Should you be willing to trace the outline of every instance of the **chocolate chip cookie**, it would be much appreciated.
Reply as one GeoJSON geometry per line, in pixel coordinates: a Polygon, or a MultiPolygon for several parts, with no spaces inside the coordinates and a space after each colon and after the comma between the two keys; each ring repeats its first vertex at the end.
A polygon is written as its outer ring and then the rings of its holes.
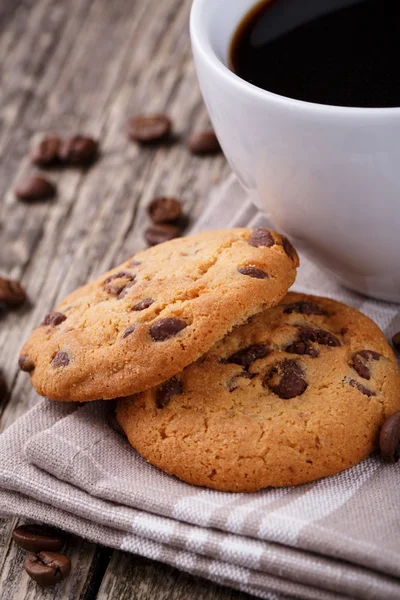
{"type": "Polygon", "coordinates": [[[368,318],[354,309],[328,299],[289,293],[279,305],[254,316],[249,323],[235,329],[211,348],[205,355],[171,379],[148,391],[118,402],[117,417],[130,442],[146,460],[169,473],[193,484],[231,492],[255,491],[268,486],[281,486],[301,484],[347,469],[369,455],[377,446],[379,430],[386,417],[400,409],[400,377],[393,353],[379,328],[368,318]]]}
{"type": "Polygon", "coordinates": [[[224,230],[204,233],[170,241],[142,252],[69,296],[45,318],[22,349],[19,363],[22,370],[29,372],[33,385],[39,393],[55,400],[80,401],[126,396],[152,387],[173,376],[202,355],[219,339],[251,316],[280,301],[294,280],[298,261],[297,253],[285,238],[265,228],[224,230]]]}

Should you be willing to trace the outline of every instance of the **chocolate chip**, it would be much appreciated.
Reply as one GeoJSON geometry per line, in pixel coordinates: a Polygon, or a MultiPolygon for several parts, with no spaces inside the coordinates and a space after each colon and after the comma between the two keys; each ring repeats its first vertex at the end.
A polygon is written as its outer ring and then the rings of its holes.
{"type": "Polygon", "coordinates": [[[265,272],[255,267],[251,266],[244,266],[246,267],[241,267],[237,269],[240,274],[248,276],[253,278],[260,279],[268,279],[269,275],[265,272]]]}
{"type": "Polygon", "coordinates": [[[222,361],[225,363],[231,363],[239,365],[247,369],[252,365],[256,360],[261,359],[269,355],[271,351],[268,345],[264,344],[255,344],[247,347],[236,352],[227,358],[222,361]]]}
{"type": "Polygon", "coordinates": [[[31,159],[32,163],[36,165],[44,168],[48,167],[52,167],[58,164],[59,160],[59,155],[58,155],[61,142],[60,138],[56,136],[47,136],[40,141],[37,145],[32,148],[31,155],[31,159]]]}
{"type": "Polygon", "coordinates": [[[99,145],[97,140],[80,134],[78,134],[64,141],[59,148],[59,158],[62,163],[74,166],[86,166],[94,162],[98,155],[99,145]]]}
{"type": "Polygon", "coordinates": [[[400,332],[398,332],[392,336],[392,341],[394,347],[397,352],[400,352],[400,332]]]}
{"type": "Polygon", "coordinates": [[[131,288],[136,284],[136,280],[133,280],[128,283],[125,286],[119,294],[118,293],[117,299],[120,300],[124,298],[129,292],[130,288],[131,288]]]}
{"type": "Polygon", "coordinates": [[[136,327],[136,325],[134,324],[132,324],[125,330],[122,336],[122,339],[124,339],[126,338],[133,333],[136,327]]]}
{"type": "Polygon", "coordinates": [[[175,378],[172,379],[162,384],[156,391],[156,406],[161,409],[168,405],[171,400],[173,396],[178,395],[183,393],[183,387],[181,382],[175,378]]]}
{"type": "Polygon", "coordinates": [[[317,348],[315,348],[311,342],[307,341],[298,341],[290,344],[285,348],[285,352],[292,354],[305,355],[315,358],[319,356],[319,352],[317,348]]]}
{"type": "Polygon", "coordinates": [[[379,361],[382,356],[378,353],[374,351],[370,350],[363,350],[353,355],[349,365],[357,372],[359,376],[367,380],[370,380],[371,374],[368,364],[371,360],[379,361]]]}
{"type": "Polygon", "coordinates": [[[54,528],[43,525],[33,524],[27,524],[15,528],[12,534],[12,538],[17,545],[26,550],[34,553],[46,550],[55,551],[61,549],[64,543],[64,538],[62,532],[54,528]]]}
{"type": "Polygon", "coordinates": [[[140,143],[154,143],[165,139],[170,135],[172,127],[171,120],[165,114],[153,114],[151,115],[141,115],[131,119],[127,125],[127,133],[129,138],[140,143]]]}
{"type": "Polygon", "coordinates": [[[130,282],[134,286],[135,275],[128,272],[119,272],[110,276],[103,281],[103,289],[107,292],[113,295],[119,295],[127,286],[130,282]]]}
{"type": "Polygon", "coordinates": [[[353,387],[359,390],[360,392],[369,397],[374,396],[376,396],[376,393],[363,385],[355,380],[351,378],[350,379],[346,379],[347,383],[353,387]]]}
{"type": "Polygon", "coordinates": [[[320,345],[324,345],[332,347],[336,347],[341,346],[341,342],[336,336],[329,332],[325,330],[315,328],[307,327],[300,326],[300,340],[306,342],[314,342],[320,345]]]}
{"type": "Polygon", "coordinates": [[[296,251],[291,243],[287,237],[283,235],[281,235],[282,241],[282,245],[287,256],[293,260],[297,257],[297,255],[296,251]]]}
{"type": "Polygon", "coordinates": [[[243,372],[236,375],[231,378],[227,383],[229,392],[232,392],[240,387],[240,379],[250,379],[250,380],[257,376],[257,374],[252,374],[247,372],[243,372]]]}
{"type": "Polygon", "coordinates": [[[294,303],[286,305],[283,311],[286,314],[290,314],[294,313],[308,315],[327,315],[327,312],[321,307],[317,304],[312,302],[304,301],[299,301],[294,303]]]}
{"type": "Polygon", "coordinates": [[[176,223],[182,217],[182,208],[180,203],[176,198],[160,197],[156,197],[150,204],[148,208],[148,213],[153,222],[157,224],[162,223],[176,223]]]}
{"type": "Polygon", "coordinates": [[[207,130],[195,132],[190,136],[188,143],[188,147],[191,152],[196,155],[200,155],[213,154],[217,153],[221,151],[221,147],[217,137],[214,131],[210,129],[211,130],[207,130]]]}
{"type": "Polygon", "coordinates": [[[259,227],[261,228],[254,229],[248,243],[254,247],[272,247],[275,243],[274,238],[270,230],[264,227],[259,227]]]}
{"type": "Polygon", "coordinates": [[[132,310],[135,311],[140,311],[144,310],[149,307],[154,303],[154,300],[150,298],[148,298],[141,301],[134,306],[133,306],[132,310]]]}
{"type": "Polygon", "coordinates": [[[70,361],[70,359],[68,353],[64,351],[59,351],[55,356],[53,359],[52,363],[52,367],[54,368],[65,367],[69,365],[70,361]]]}
{"type": "Polygon", "coordinates": [[[14,308],[18,307],[23,304],[26,300],[26,294],[20,283],[18,281],[10,280],[0,277],[0,305],[4,305],[9,308],[14,308]]]}
{"type": "Polygon", "coordinates": [[[7,397],[8,389],[7,383],[4,376],[2,372],[0,370],[0,403],[7,397]]]}
{"type": "Polygon", "coordinates": [[[56,192],[56,187],[54,183],[44,177],[33,175],[35,176],[30,176],[18,184],[15,190],[15,194],[18,199],[25,202],[45,201],[55,196],[56,192]]]}
{"type": "Polygon", "coordinates": [[[21,371],[26,372],[30,372],[34,370],[35,369],[35,365],[33,361],[30,357],[25,355],[20,355],[18,361],[19,367],[21,371]]]}
{"type": "Polygon", "coordinates": [[[187,327],[187,323],[180,319],[176,318],[163,318],[156,321],[151,325],[150,330],[150,334],[154,341],[163,341],[168,339],[176,335],[185,328],[187,327]]]}
{"type": "Polygon", "coordinates": [[[306,376],[303,368],[298,361],[291,359],[285,359],[273,367],[265,377],[263,383],[264,387],[268,386],[276,395],[283,399],[290,399],[303,394],[307,388],[306,376]]]}
{"type": "Polygon", "coordinates": [[[63,313],[57,312],[51,312],[45,316],[44,320],[41,325],[48,326],[56,326],[60,324],[64,321],[65,321],[67,317],[63,313]]]}
{"type": "Polygon", "coordinates": [[[71,568],[71,563],[69,559],[66,555],[56,552],[44,551],[37,554],[29,554],[25,560],[24,564],[24,568],[27,573],[36,583],[42,587],[46,587],[54,585],[62,581],[69,575],[71,568]]]}
{"type": "Polygon", "coordinates": [[[340,331],[340,333],[343,337],[344,336],[348,333],[348,329],[347,327],[343,327],[340,331]]]}
{"type": "Polygon", "coordinates": [[[400,458],[400,410],[388,418],[383,425],[380,434],[380,448],[381,454],[386,461],[393,463],[398,462],[400,458]]]}
{"type": "Polygon", "coordinates": [[[180,229],[178,226],[170,224],[154,224],[146,229],[144,233],[145,239],[149,246],[153,246],[168,241],[180,236],[180,229]]]}
{"type": "Polygon", "coordinates": [[[118,434],[127,437],[123,429],[119,423],[117,419],[116,412],[116,400],[112,400],[105,403],[107,404],[105,414],[107,422],[111,429],[112,429],[118,434]]]}

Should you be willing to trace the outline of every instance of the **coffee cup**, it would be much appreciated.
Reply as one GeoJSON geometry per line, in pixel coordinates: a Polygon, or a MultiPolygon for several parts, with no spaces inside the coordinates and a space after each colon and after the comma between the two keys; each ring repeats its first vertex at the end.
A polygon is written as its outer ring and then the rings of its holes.
{"type": "Polygon", "coordinates": [[[266,214],[272,226],[290,237],[297,248],[309,255],[314,261],[332,273],[345,286],[362,294],[393,302],[400,302],[400,108],[361,108],[311,103],[282,96],[257,87],[237,76],[229,67],[229,53],[232,37],[238,25],[255,4],[254,0],[194,0],[191,15],[191,40],[199,82],[213,125],[229,164],[241,183],[245,194],[266,214]]]}

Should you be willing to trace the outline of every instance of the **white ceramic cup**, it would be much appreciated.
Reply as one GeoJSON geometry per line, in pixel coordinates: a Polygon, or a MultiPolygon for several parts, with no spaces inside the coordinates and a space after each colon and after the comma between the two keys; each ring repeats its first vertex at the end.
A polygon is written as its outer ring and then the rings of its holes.
{"type": "Polygon", "coordinates": [[[314,104],[283,97],[256,87],[235,75],[228,67],[231,38],[241,20],[255,4],[255,0],[194,0],[191,15],[191,35],[193,52],[201,88],[212,122],[225,154],[246,192],[267,215],[272,225],[289,236],[297,247],[311,255],[312,259],[335,274],[344,285],[363,294],[390,301],[400,302],[400,108],[349,108],[314,104]]]}

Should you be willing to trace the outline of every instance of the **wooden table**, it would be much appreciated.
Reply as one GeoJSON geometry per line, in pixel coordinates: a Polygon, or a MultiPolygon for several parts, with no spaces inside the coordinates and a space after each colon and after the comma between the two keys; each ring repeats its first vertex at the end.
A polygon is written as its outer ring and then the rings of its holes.
{"type": "MultiPolygon", "coordinates": [[[[145,207],[156,194],[175,195],[182,200],[192,220],[199,214],[211,186],[226,176],[228,169],[223,157],[201,159],[190,156],[184,143],[190,131],[207,124],[207,116],[201,100],[191,55],[188,27],[191,0],[3,0],[0,4],[0,54],[2,61],[0,92],[0,274],[22,280],[30,298],[29,305],[2,318],[0,322],[0,363],[9,385],[10,395],[0,406],[0,427],[2,431],[39,400],[30,386],[28,377],[17,370],[18,351],[30,330],[55,303],[71,290],[131,255],[143,246],[142,231],[147,222],[145,207]],[[27,155],[32,142],[49,132],[68,135],[81,131],[101,139],[102,157],[90,170],[51,171],[50,176],[58,184],[58,197],[53,203],[26,206],[16,201],[12,192],[16,182],[32,169],[27,155]],[[166,111],[173,118],[178,139],[173,145],[144,150],[126,139],[124,129],[127,119],[138,112],[166,111]]],[[[0,523],[0,596],[1,600],[83,599],[202,599],[249,598],[245,594],[222,588],[158,563],[79,540],[67,549],[73,563],[73,574],[59,587],[41,591],[22,570],[24,554],[11,541],[11,532],[18,520],[2,519],[0,523]]]]}

